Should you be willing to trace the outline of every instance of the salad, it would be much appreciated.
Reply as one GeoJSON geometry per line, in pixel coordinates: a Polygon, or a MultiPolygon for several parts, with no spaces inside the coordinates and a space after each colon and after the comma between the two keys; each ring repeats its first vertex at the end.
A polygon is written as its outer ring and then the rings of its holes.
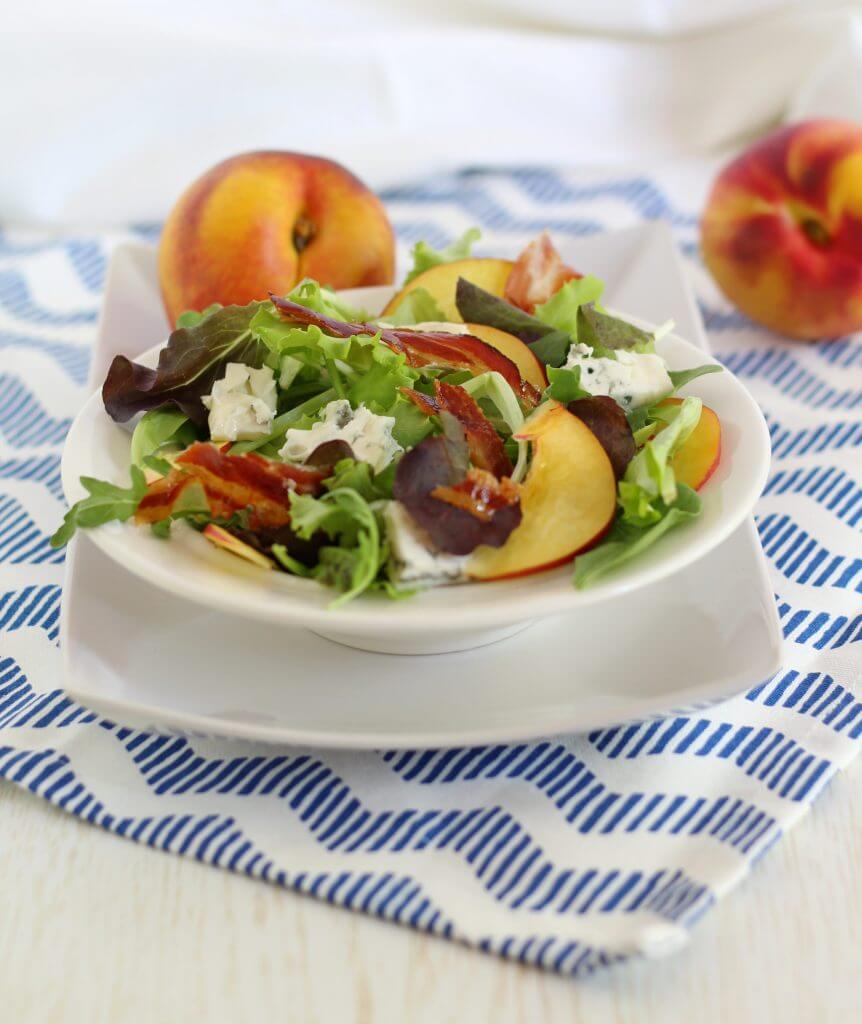
{"type": "Polygon", "coordinates": [[[198,531],[213,544],[262,568],[316,581],[337,590],[333,606],[372,591],[398,599],[428,587],[517,577],[574,561],[573,584],[582,588],[639,554],[701,510],[698,492],[720,459],[720,424],[698,397],[676,397],[683,384],[721,368],[714,364],[671,371],[656,350],[656,341],[673,327],[670,322],[651,333],[613,315],[601,306],[602,282],[565,265],[545,232],[514,261],[471,258],[474,230],[445,250],[417,243],[410,273],[381,314],[355,309],[318,281],[304,280],[289,294],[251,303],[183,313],[153,369],[116,356],[101,389],[105,410],[115,422],[132,422],[129,486],[82,477],[87,496],[69,509],[51,544],[62,547],[80,529],[128,519],[168,543],[174,529],[198,531]]]}

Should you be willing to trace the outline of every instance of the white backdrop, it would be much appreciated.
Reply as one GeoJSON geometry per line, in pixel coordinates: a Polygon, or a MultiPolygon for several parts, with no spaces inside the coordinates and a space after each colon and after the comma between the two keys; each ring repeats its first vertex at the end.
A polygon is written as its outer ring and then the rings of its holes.
{"type": "Polygon", "coordinates": [[[727,147],[781,119],[820,114],[862,118],[862,16],[854,6],[819,2],[789,4],[774,0],[590,0],[580,3],[545,0],[437,0],[433,6],[419,0],[316,0],[305,5],[259,0],[135,4],[36,0],[5,14],[0,41],[0,129],[4,143],[0,172],[0,221],[7,223],[74,223],[92,226],[162,218],[176,194],[198,173],[221,158],[244,149],[272,147],[324,153],[347,163],[376,186],[456,165],[502,162],[559,164],[629,162],[727,147]]]}

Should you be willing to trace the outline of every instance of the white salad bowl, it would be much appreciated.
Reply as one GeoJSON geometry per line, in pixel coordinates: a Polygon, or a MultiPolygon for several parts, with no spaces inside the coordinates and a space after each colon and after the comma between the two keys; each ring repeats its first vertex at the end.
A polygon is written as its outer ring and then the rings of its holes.
{"type": "MultiPolygon", "coordinates": [[[[259,568],[211,545],[203,536],[183,524],[175,526],[168,542],[133,524],[113,522],[88,532],[90,537],[107,555],[133,573],[175,595],[218,610],[278,625],[302,626],[332,641],[364,650],[396,654],[428,654],[467,650],[513,635],[539,619],[606,601],[670,576],[700,558],[726,539],[748,517],[766,482],[770,458],[769,433],[761,411],[742,384],[727,371],[697,379],[680,393],[697,395],[718,414],[723,429],[720,465],[701,491],[702,515],[672,530],[646,552],[581,591],[573,587],[571,565],[500,582],[471,582],[426,590],[404,600],[392,601],[379,594],[365,595],[335,610],[329,608],[335,592],[315,582],[259,568]]],[[[89,398],[70,429],[62,457],[62,480],[70,504],[84,496],[81,475],[128,484],[130,432],[108,418],[98,391],[89,398]]],[[[670,368],[678,370],[715,361],[683,338],[668,334],[656,346],[670,368]]],[[[390,286],[345,291],[344,298],[371,311],[381,309],[394,292],[390,286]]],[[[138,358],[141,363],[154,366],[163,342],[138,358]]],[[[652,325],[622,314],[648,331],[652,325]]]]}

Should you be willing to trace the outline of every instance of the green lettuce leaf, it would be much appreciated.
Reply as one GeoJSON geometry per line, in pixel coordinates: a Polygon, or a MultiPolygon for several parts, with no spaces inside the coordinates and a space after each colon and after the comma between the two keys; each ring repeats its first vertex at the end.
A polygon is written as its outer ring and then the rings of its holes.
{"type": "Polygon", "coordinates": [[[582,278],[570,280],[564,285],[545,303],[536,307],[535,317],[548,326],[567,333],[572,341],[579,341],[579,309],[585,304],[596,302],[601,296],[604,287],[602,281],[592,275],[587,275],[582,278]]]}
{"type": "Polygon", "coordinates": [[[702,404],[700,398],[688,397],[679,405],[660,410],[660,418],[669,424],[652,439],[648,440],[629,464],[624,477],[619,484],[619,502],[622,508],[622,519],[631,526],[644,527],[657,523],[676,500],[678,488],[670,461],[695,428],[701,416],[702,404]]]}
{"type": "Polygon", "coordinates": [[[284,321],[270,305],[260,309],[252,322],[252,329],[269,351],[267,363],[273,366],[282,366],[286,356],[318,371],[321,390],[332,386],[338,397],[347,397],[354,406],[364,403],[378,414],[390,406],[401,388],[409,386],[419,378],[420,372],[408,365],[404,355],[395,352],[380,340],[379,335],[362,334],[344,338],[333,338],[316,326],[298,326],[284,321]]]}
{"type": "Polygon", "coordinates": [[[603,575],[630,560],[639,556],[669,531],[684,521],[692,519],[700,513],[701,503],[697,494],[686,485],[680,483],[677,487],[677,496],[673,505],[666,509],[659,520],[648,526],[636,526],[621,519],[614,525],[607,539],[594,549],[577,557],[575,562],[574,583],[577,588],[582,589],[592,584],[603,575]]]}
{"type": "Polygon", "coordinates": [[[391,496],[391,484],[387,486],[386,482],[382,482],[380,478],[382,474],[375,475],[370,464],[349,458],[340,460],[335,466],[332,475],[324,481],[324,487],[330,491],[342,489],[348,489],[356,492],[368,503],[391,496]]]}
{"type": "Polygon", "coordinates": [[[434,428],[433,421],[428,417],[410,400],[399,394],[384,414],[395,418],[395,422],[392,432],[394,438],[406,451],[414,447],[422,440],[431,433],[434,428]]]}
{"type": "Polygon", "coordinates": [[[581,368],[578,364],[570,368],[547,366],[549,385],[544,394],[544,399],[553,399],[563,404],[567,404],[581,398],[589,397],[589,393],[582,388],[580,384],[581,368]]]}
{"type": "Polygon", "coordinates": [[[131,462],[138,466],[144,465],[147,458],[154,455],[169,444],[178,448],[185,448],[196,440],[196,432],[190,423],[186,414],[173,406],[167,405],[148,411],[141,419],[136,426],[132,436],[130,454],[131,462]]]}
{"type": "Polygon", "coordinates": [[[295,493],[291,494],[291,527],[301,539],[307,540],[320,530],[334,543],[320,548],[318,563],[310,570],[310,575],[320,582],[338,588],[342,593],[329,607],[336,608],[357,596],[372,586],[386,558],[385,546],[381,541],[380,529],[374,512],[365,498],[355,490],[339,486],[318,498],[295,493]]]}
{"type": "Polygon", "coordinates": [[[474,244],[481,236],[481,231],[474,227],[469,229],[458,239],[440,250],[435,250],[431,245],[424,241],[420,241],[415,244],[411,253],[414,264],[402,283],[407,284],[420,274],[434,266],[469,258],[474,244]]]}
{"type": "Polygon", "coordinates": [[[364,323],[368,318],[368,313],[345,302],[332,290],[321,285],[313,279],[305,278],[287,295],[288,299],[316,312],[343,321],[353,323],[364,323]]]}
{"type": "Polygon", "coordinates": [[[68,510],[60,527],[50,539],[51,546],[57,548],[65,546],[78,528],[92,528],[114,520],[127,521],[134,513],[147,488],[144,472],[137,466],[130,467],[131,485],[127,488],[89,477],[81,477],[81,482],[89,495],[79,501],[68,510]]]}

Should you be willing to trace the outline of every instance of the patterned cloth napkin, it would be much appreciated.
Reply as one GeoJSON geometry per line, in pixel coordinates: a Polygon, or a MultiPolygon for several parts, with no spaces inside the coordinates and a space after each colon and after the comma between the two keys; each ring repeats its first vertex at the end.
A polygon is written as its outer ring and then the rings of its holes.
{"type": "MultiPolygon", "coordinates": [[[[470,170],[384,195],[403,246],[421,237],[442,245],[473,223],[482,226],[486,251],[514,250],[546,225],[560,238],[662,218],[674,228],[716,353],[752,390],[768,416],[774,447],[773,472],[756,514],[786,636],[785,666],[774,678],[709,711],[542,742],[460,750],[352,754],[276,749],[147,734],[106,721],[71,702],[61,690],[57,638],[64,558],[46,543],[63,510],[58,465],[63,436],[81,401],[108,254],[118,237],[84,233],[56,238],[9,230],[0,240],[0,776],[114,833],[526,962],[575,975],[629,955],[666,953],[686,940],[690,927],[808,807],[835,772],[857,753],[862,735],[862,618],[859,595],[862,585],[862,339],[852,338],[814,346],[791,344],[752,325],[722,300],[697,261],[695,221],[710,168],[676,164],[647,178],[533,170],[470,170]]],[[[143,225],[129,234],[156,238],[157,227],[143,225]]]]}

